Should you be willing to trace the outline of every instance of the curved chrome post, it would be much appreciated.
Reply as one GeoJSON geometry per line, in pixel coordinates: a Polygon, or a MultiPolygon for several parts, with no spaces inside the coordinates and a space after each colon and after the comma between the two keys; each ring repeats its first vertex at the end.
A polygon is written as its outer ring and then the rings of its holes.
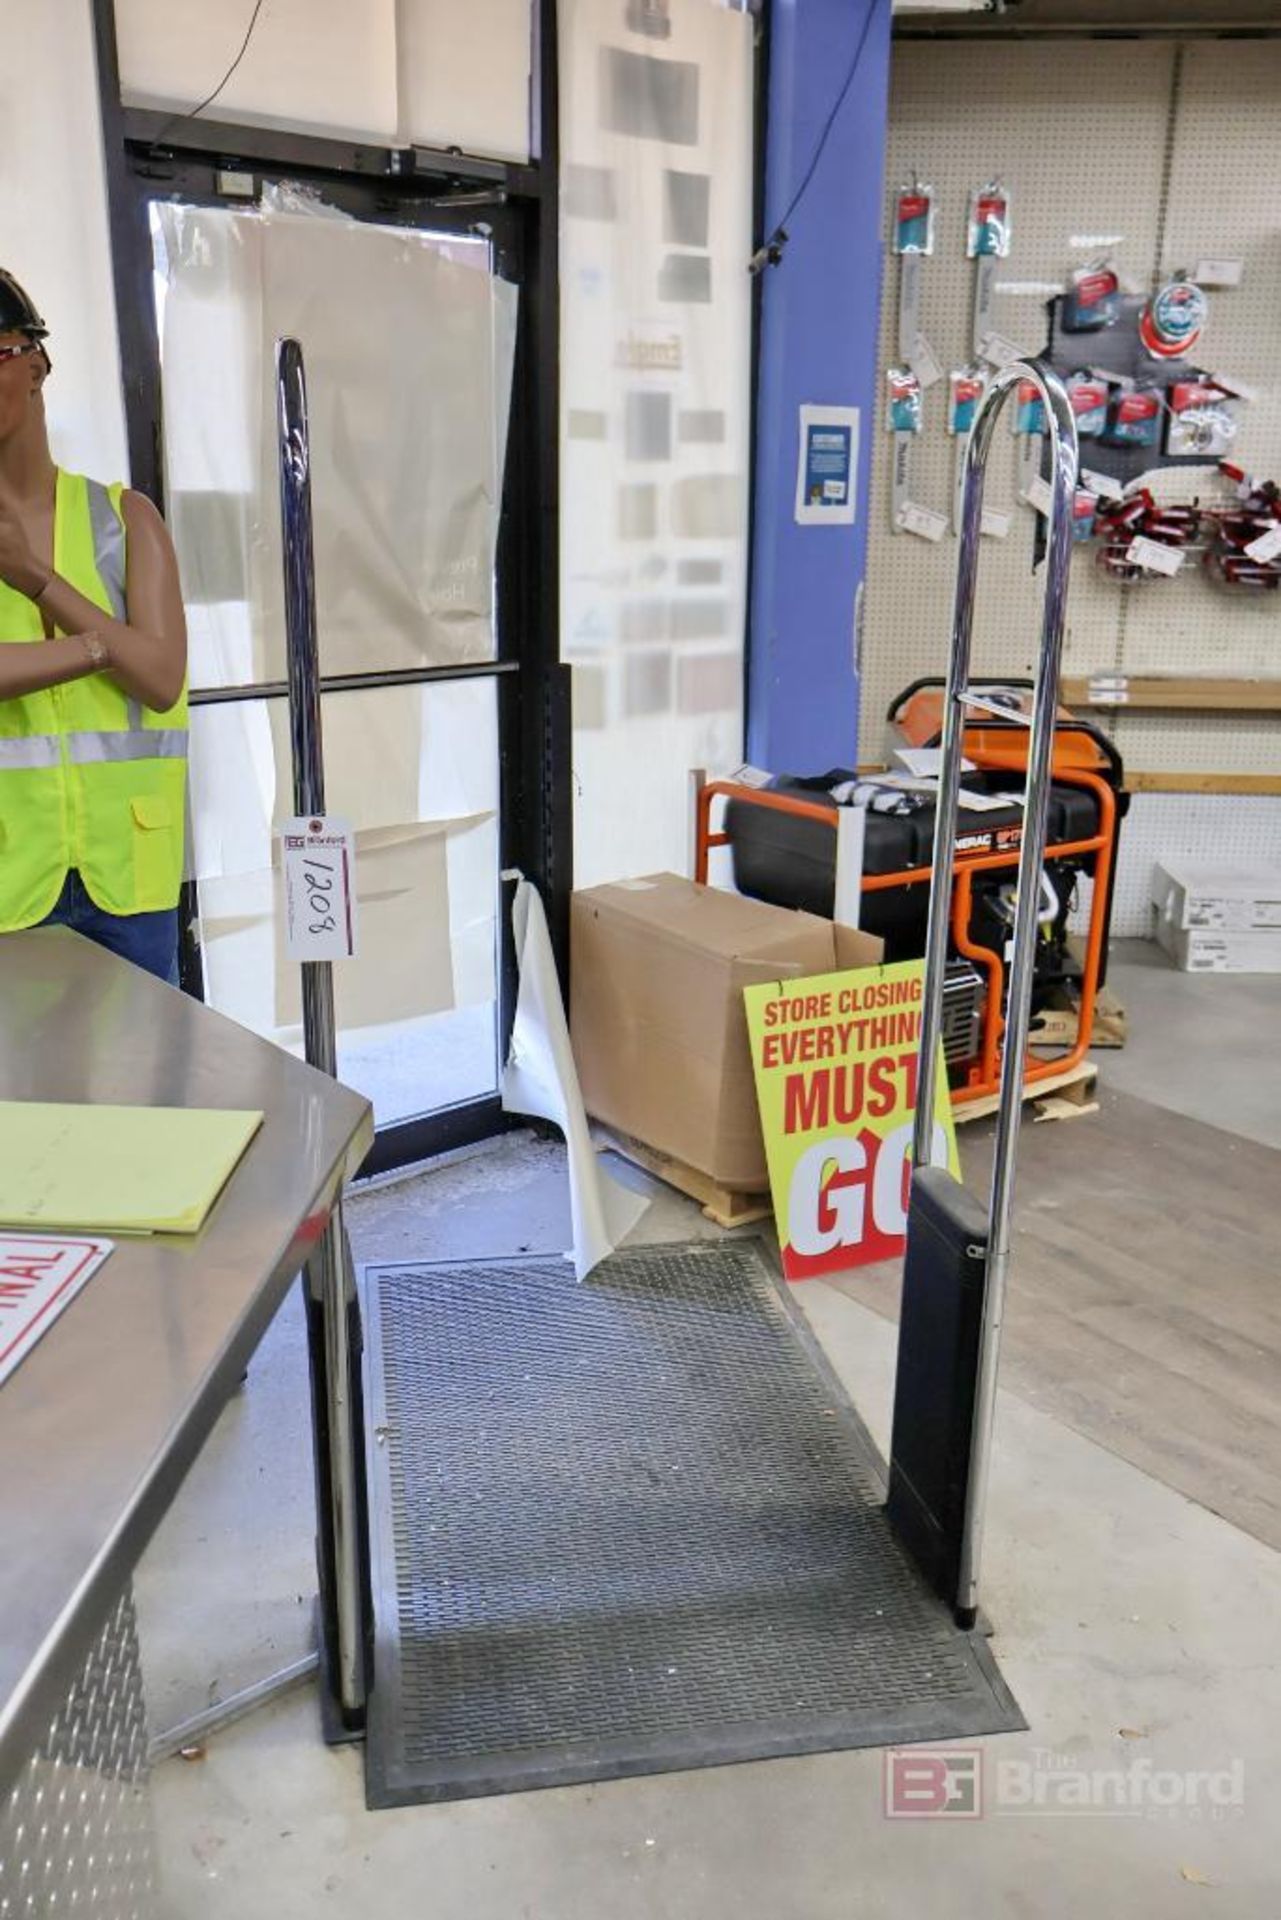
{"type": "MultiPolygon", "coordinates": [[[[337,1692],[345,1720],[359,1718],[365,1698],[353,1379],[349,1311],[355,1295],[340,1199],[308,1265],[308,1282],[323,1322],[322,1352],[312,1354],[312,1373],[324,1401],[323,1435],[317,1422],[318,1486],[322,1497],[321,1552],[332,1543],[332,1565],[323,1571],[331,1583],[337,1692]]],[[[325,801],[315,597],[309,438],[305,372],[301,345],[284,337],[276,347],[276,381],[289,699],[294,809],[298,817],[324,814],[325,801]]],[[[336,1035],[331,964],[305,961],[301,966],[305,1057],[310,1065],[336,1076],[336,1035]]]]}
{"type": "Polygon", "coordinates": [[[1060,377],[1040,360],[1008,364],[994,374],[978,409],[965,461],[962,514],[934,845],[914,1136],[914,1165],[930,1165],[962,752],[986,460],[1003,403],[1022,380],[1036,385],[1045,410],[1051,450],[1051,492],[1044,600],[1030,737],[1015,923],[1011,942],[1003,1057],[990,1203],[990,1234],[957,1601],[958,1612],[972,1611],[977,1602],[977,1585],[1009,1251],[1016,1156],[1050,786],[1050,772],[1072,538],[1072,506],[1080,459],[1072,405],[1060,377]]]}

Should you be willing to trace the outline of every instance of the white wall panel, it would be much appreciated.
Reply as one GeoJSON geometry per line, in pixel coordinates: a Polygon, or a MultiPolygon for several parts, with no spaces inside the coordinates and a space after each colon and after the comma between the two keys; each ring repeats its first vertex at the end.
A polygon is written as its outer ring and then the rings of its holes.
{"type": "Polygon", "coordinates": [[[643,14],[615,0],[561,0],[562,275],[561,614],[563,656],[574,665],[575,874],[579,886],[687,864],[689,767],[726,768],[741,756],[743,642],[749,466],[753,33],[751,19],[711,0],[672,0],[668,38],[640,31],[643,14]]]}
{"type": "MultiPolygon", "coordinates": [[[[395,0],[265,0],[243,59],[217,103],[215,117],[253,125],[272,125],[395,143],[398,125],[395,0]]],[[[180,111],[195,106],[214,89],[237,55],[252,13],[252,0],[115,0],[122,93],[127,104],[180,111]]]]}
{"type": "Polygon", "coordinates": [[[398,0],[398,40],[401,98],[401,132],[404,143],[459,148],[466,152],[516,160],[528,159],[530,148],[530,77],[532,34],[532,0],[398,0]]]}
{"type": "Polygon", "coordinates": [[[55,371],[45,390],[53,451],[60,464],[110,480],[128,475],[90,5],[90,0],[44,0],[35,8],[5,7],[4,54],[0,67],[0,263],[14,273],[35,299],[52,331],[49,345],[55,371]]]}

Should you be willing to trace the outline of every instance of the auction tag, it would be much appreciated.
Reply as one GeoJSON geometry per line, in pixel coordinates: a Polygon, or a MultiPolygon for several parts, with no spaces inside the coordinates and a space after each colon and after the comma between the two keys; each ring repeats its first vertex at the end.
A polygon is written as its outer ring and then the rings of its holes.
{"type": "Polygon", "coordinates": [[[1248,557],[1259,562],[1269,562],[1281,556],[1281,521],[1278,521],[1267,531],[1248,544],[1244,550],[1248,557]]]}
{"type": "Polygon", "coordinates": [[[0,1233],[0,1384],[16,1368],[112,1251],[112,1241],[96,1237],[73,1237],[0,1233]]]}
{"type": "Polygon", "coordinates": [[[348,823],[336,817],[317,817],[286,820],[281,831],[287,953],[292,960],[315,962],[354,957],[356,949],[356,927],[354,873],[354,836],[348,823]]]}
{"type": "Polygon", "coordinates": [[[1048,481],[1039,474],[1032,478],[1022,492],[1022,498],[1039,513],[1048,517],[1052,504],[1052,490],[1048,481]]]}
{"type": "Polygon", "coordinates": [[[1184,563],[1185,550],[1171,547],[1140,535],[1132,539],[1126,551],[1125,560],[1146,570],[1172,576],[1178,573],[1184,563]]]}
{"type": "Polygon", "coordinates": [[[1215,258],[1199,260],[1191,277],[1201,287],[1236,287],[1242,282],[1245,262],[1241,259],[1215,258]]]}
{"type": "Polygon", "coordinates": [[[1087,695],[1089,704],[1107,706],[1127,704],[1129,700],[1128,676],[1095,674],[1089,678],[1087,695]]]}
{"type": "Polygon", "coordinates": [[[1007,537],[1011,529],[1012,517],[1010,513],[995,508],[984,506],[981,516],[981,531],[983,535],[994,538],[1003,539],[1007,537]]]}
{"type": "Polygon", "coordinates": [[[1022,348],[995,332],[991,332],[984,337],[980,350],[981,357],[998,369],[1017,361],[1025,361],[1030,357],[1022,348]]]}
{"type": "Polygon", "coordinates": [[[912,353],[909,357],[909,365],[923,391],[942,378],[942,368],[933,350],[923,335],[917,332],[912,353]]]}
{"type": "Polygon", "coordinates": [[[1258,390],[1253,386],[1231,375],[1221,375],[1216,373],[1211,378],[1211,384],[1223,388],[1229,397],[1238,399],[1248,403],[1258,399],[1258,390]]]}
{"type": "Polygon", "coordinates": [[[1112,476],[1096,470],[1082,468],[1080,476],[1081,484],[1100,498],[1109,499],[1120,499],[1124,497],[1125,490],[1124,485],[1112,476]]]}
{"type": "Polygon", "coordinates": [[[897,523],[900,528],[932,542],[940,540],[947,531],[947,520],[945,516],[915,502],[907,501],[901,507],[897,515],[897,523]]]}

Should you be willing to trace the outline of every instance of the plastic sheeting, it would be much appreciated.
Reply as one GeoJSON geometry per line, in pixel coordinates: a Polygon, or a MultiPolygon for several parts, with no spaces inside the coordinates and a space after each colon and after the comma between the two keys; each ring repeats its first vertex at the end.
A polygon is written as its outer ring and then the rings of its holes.
{"type": "Polygon", "coordinates": [[[575,873],[579,886],[665,868],[686,869],[689,839],[688,768],[725,768],[740,759],[749,459],[753,20],[715,0],[675,0],[660,10],[608,0],[563,0],[560,13],[562,180],[562,652],[574,667],[575,873]],[[644,794],[643,806],[622,803],[627,791],[644,794]]]}
{"type": "MultiPolygon", "coordinates": [[[[495,1019],[499,839],[496,687],[488,678],[326,694],[322,699],[328,806],[355,827],[359,940],[357,956],[334,966],[340,1076],[372,1097],[380,1125],[494,1090],[497,1071],[495,1019]]],[[[199,705],[192,714],[191,809],[208,997],[214,1007],[297,1053],[302,1045],[297,967],[285,959],[275,830],[292,812],[287,703],[277,699],[199,705]]]]}
{"type": "MultiPolygon", "coordinates": [[[[516,290],[493,277],[488,240],[366,225],[286,187],[252,210],[156,204],[152,214],[166,428],[167,499],[188,606],[192,685],[216,691],[286,679],[274,369],[275,339],[288,332],[302,341],[308,382],[318,635],[322,676],[468,664],[495,658],[494,559],[515,350],[516,290]]],[[[323,693],[327,807],[355,828],[360,939],[357,957],[334,968],[340,1073],[371,1096],[382,1124],[494,1090],[499,793],[496,686],[489,680],[323,693]]],[[[293,811],[287,702],[281,697],[201,703],[192,711],[191,864],[199,889],[209,999],[222,1011],[296,1051],[301,1042],[297,970],[284,957],[274,832],[293,811]]]]}
{"type": "Polygon", "coordinates": [[[576,1278],[583,1280],[621,1241],[645,1212],[646,1198],[618,1184],[599,1161],[590,1136],[542,900],[536,889],[522,877],[518,882],[512,908],[514,944],[519,968],[519,990],[508,1059],[500,1086],[505,1110],[541,1117],[556,1124],[565,1136],[576,1278]]]}
{"type": "Polygon", "coordinates": [[[494,658],[494,562],[515,343],[516,289],[492,275],[488,241],[366,225],[287,190],[265,196],[261,209],[237,210],[156,203],[153,224],[166,422],[166,495],[189,608],[192,685],[200,688],[255,684],[285,678],[274,382],[274,342],[292,333],[304,346],[311,425],[318,626],[323,675],[466,663],[494,658]]]}

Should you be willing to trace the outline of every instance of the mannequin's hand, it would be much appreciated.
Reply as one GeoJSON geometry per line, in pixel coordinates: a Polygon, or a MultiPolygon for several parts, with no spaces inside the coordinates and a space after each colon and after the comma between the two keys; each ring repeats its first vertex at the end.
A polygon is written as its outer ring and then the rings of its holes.
{"type": "Polygon", "coordinates": [[[0,498],[0,579],[11,587],[33,599],[43,591],[50,578],[50,573],[36,558],[25,530],[16,514],[8,504],[0,498]]]}

